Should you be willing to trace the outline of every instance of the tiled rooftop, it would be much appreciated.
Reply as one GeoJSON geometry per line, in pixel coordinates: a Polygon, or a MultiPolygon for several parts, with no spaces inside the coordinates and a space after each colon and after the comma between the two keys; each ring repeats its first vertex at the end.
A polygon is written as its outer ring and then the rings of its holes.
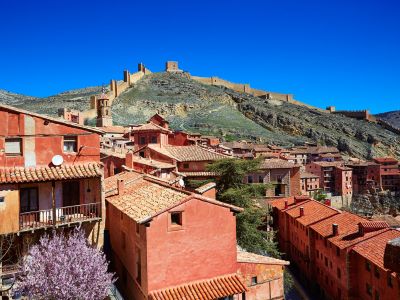
{"type": "Polygon", "coordinates": [[[125,171],[109,177],[104,180],[105,186],[105,192],[107,193],[111,193],[117,190],[117,181],[120,180],[124,180],[125,184],[128,184],[133,181],[144,176],[144,174],[134,171],[125,171]]]}
{"type": "Polygon", "coordinates": [[[214,182],[211,182],[207,183],[201,186],[196,189],[194,190],[199,193],[203,193],[211,189],[216,187],[216,183],[214,182]]]}
{"type": "Polygon", "coordinates": [[[240,279],[236,273],[228,275],[217,277],[210,279],[192,282],[174,287],[170,287],[162,290],[153,291],[149,293],[149,300],[179,300],[177,299],[186,300],[210,300],[228,297],[228,296],[242,293],[248,290],[245,285],[240,279]]]}
{"type": "Polygon", "coordinates": [[[278,209],[279,210],[284,210],[285,205],[285,201],[288,201],[288,206],[289,208],[294,205],[301,204],[299,203],[304,203],[304,201],[307,201],[311,199],[310,197],[306,196],[298,196],[294,197],[281,198],[277,199],[268,201],[268,204],[278,209]],[[295,198],[296,198],[296,202],[295,199],[295,198]]]}
{"type": "Polygon", "coordinates": [[[203,177],[216,176],[217,174],[218,173],[206,171],[197,171],[199,172],[194,171],[192,172],[178,172],[181,174],[186,177],[203,177]]]}
{"type": "Polygon", "coordinates": [[[170,146],[158,147],[153,145],[149,145],[149,148],[155,151],[173,158],[180,162],[191,161],[211,161],[221,159],[228,158],[231,156],[224,155],[201,147],[196,145],[190,146],[170,146]]]}
{"type": "Polygon", "coordinates": [[[300,223],[305,226],[312,224],[316,222],[332,216],[339,213],[339,210],[330,207],[319,202],[315,200],[311,200],[304,202],[300,205],[296,205],[296,206],[287,210],[287,214],[296,219],[296,221],[300,223]],[[304,216],[300,216],[300,207],[304,207],[304,216]]]}
{"type": "Polygon", "coordinates": [[[302,172],[300,176],[301,179],[310,178],[319,178],[319,176],[308,172],[302,172]]]}
{"type": "Polygon", "coordinates": [[[40,182],[58,180],[62,180],[86,178],[100,177],[102,173],[98,164],[96,163],[82,163],[80,164],[75,164],[71,165],[67,164],[55,167],[26,167],[0,168],[0,183],[21,183],[40,182]]]}
{"type": "Polygon", "coordinates": [[[330,239],[328,240],[341,249],[343,249],[356,244],[361,241],[366,240],[372,237],[388,230],[387,228],[374,231],[366,233],[362,235],[359,231],[358,226],[353,230],[345,233],[344,234],[340,233],[340,227],[339,230],[339,234],[340,235],[329,238],[330,239]]]}
{"type": "Polygon", "coordinates": [[[237,254],[237,261],[240,263],[250,263],[261,264],[282,265],[290,265],[289,261],[282,260],[270,257],[248,252],[238,249],[237,254]]]}
{"type": "Polygon", "coordinates": [[[260,167],[260,169],[278,169],[282,168],[289,169],[295,167],[295,164],[292,163],[282,159],[265,159],[262,163],[260,167]]]}
{"type": "Polygon", "coordinates": [[[195,199],[211,203],[217,205],[229,208],[235,211],[239,212],[243,209],[219,201],[208,198],[182,190],[173,187],[164,181],[145,175],[144,177],[140,177],[131,181],[126,183],[122,194],[111,195],[107,197],[107,201],[126,214],[130,218],[139,223],[143,223],[165,211],[189,200],[195,199]]]}
{"type": "Polygon", "coordinates": [[[400,231],[392,229],[384,231],[380,234],[376,235],[372,238],[366,240],[356,245],[353,250],[362,256],[366,258],[376,265],[385,270],[383,262],[384,257],[385,247],[388,241],[400,237],[400,231]]]}
{"type": "Polygon", "coordinates": [[[338,233],[343,236],[345,233],[352,232],[358,230],[358,223],[366,220],[366,219],[351,213],[344,211],[329,218],[321,221],[311,226],[311,228],[324,237],[328,237],[332,235],[332,224],[338,224],[338,233]]]}
{"type": "Polygon", "coordinates": [[[160,131],[169,133],[171,131],[169,130],[164,128],[158,125],[151,122],[149,123],[148,123],[138,126],[132,128],[132,132],[149,131],[160,131]]]}

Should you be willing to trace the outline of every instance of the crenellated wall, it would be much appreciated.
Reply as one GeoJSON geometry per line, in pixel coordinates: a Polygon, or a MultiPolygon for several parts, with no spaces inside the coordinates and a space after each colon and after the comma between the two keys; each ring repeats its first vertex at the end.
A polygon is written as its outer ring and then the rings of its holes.
{"type": "Polygon", "coordinates": [[[190,76],[190,78],[201,83],[210,85],[221,86],[232,89],[232,90],[243,93],[248,93],[254,96],[259,97],[265,99],[271,99],[283,101],[292,102],[293,100],[293,94],[285,94],[273,92],[250,88],[250,84],[235,83],[216,77],[208,77],[190,76]]]}

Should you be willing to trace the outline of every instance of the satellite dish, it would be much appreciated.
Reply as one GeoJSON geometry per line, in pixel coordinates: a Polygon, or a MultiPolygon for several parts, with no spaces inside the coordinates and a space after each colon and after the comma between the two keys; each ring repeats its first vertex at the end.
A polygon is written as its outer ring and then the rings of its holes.
{"type": "Polygon", "coordinates": [[[56,166],[58,166],[62,164],[63,162],[63,157],[60,155],[57,155],[53,156],[52,160],[52,164],[56,166]]]}
{"type": "Polygon", "coordinates": [[[180,178],[178,183],[183,189],[185,187],[185,183],[183,179],[181,178],[180,178]]]}

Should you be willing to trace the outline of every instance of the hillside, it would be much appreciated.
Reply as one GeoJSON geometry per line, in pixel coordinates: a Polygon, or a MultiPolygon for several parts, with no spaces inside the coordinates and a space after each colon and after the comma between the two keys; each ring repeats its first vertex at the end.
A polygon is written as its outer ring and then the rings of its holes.
{"type": "Polygon", "coordinates": [[[390,124],[395,127],[400,128],[400,110],[396,110],[398,111],[392,111],[379,114],[378,114],[375,116],[381,119],[382,119],[390,124]]]}
{"type": "MultiPolygon", "coordinates": [[[[158,111],[167,117],[173,129],[223,136],[228,140],[235,139],[245,139],[256,140],[285,146],[302,144],[306,141],[338,147],[342,151],[354,156],[362,158],[368,158],[375,156],[391,155],[400,158],[400,149],[399,136],[375,124],[353,119],[337,114],[330,114],[324,111],[281,101],[263,99],[217,86],[206,85],[189,79],[182,74],[163,73],[153,73],[144,77],[114,100],[112,110],[114,124],[131,124],[144,122],[153,114],[158,111]]],[[[84,110],[89,108],[89,96],[100,92],[100,86],[84,89],[71,91],[46,98],[33,98],[21,96],[16,100],[11,96],[4,97],[0,96],[0,101],[42,113],[57,114],[57,109],[64,106],[77,109],[84,110]]]]}

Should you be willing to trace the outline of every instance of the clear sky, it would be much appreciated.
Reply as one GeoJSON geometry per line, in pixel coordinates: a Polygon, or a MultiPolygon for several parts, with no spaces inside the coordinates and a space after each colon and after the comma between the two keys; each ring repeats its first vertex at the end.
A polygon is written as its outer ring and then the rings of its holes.
{"type": "Polygon", "coordinates": [[[162,71],[166,60],[178,60],[181,68],[199,76],[216,76],[236,82],[250,83],[252,87],[273,91],[295,94],[296,99],[321,107],[334,104],[338,109],[369,109],[374,113],[400,109],[400,2],[395,0],[357,1],[326,0],[310,1],[304,0],[214,1],[142,1],[85,1],[81,0],[23,1],[0,0],[0,89],[36,96],[46,96],[71,89],[108,83],[111,78],[122,79],[122,69],[136,70],[138,62],[142,62],[153,71],[162,71]]]}

